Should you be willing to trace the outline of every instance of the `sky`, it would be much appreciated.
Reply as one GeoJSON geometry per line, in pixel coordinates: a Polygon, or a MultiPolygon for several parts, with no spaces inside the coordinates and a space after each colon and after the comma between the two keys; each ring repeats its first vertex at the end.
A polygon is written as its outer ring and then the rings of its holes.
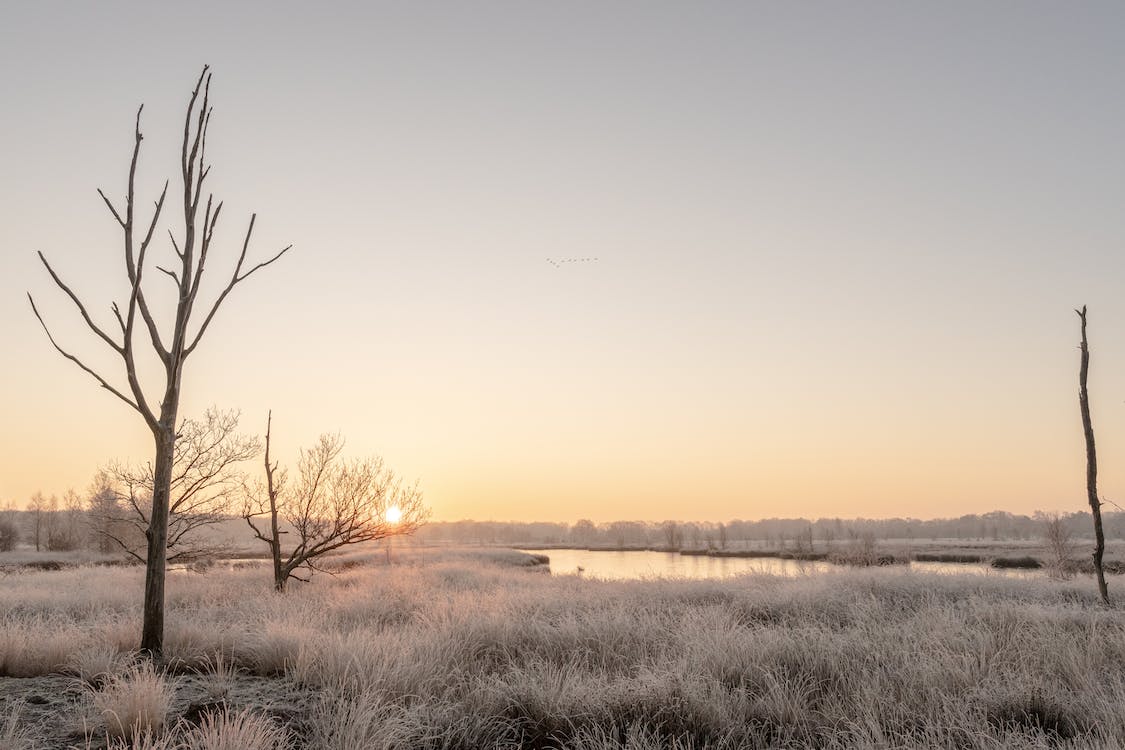
{"type": "Polygon", "coordinates": [[[104,321],[123,290],[120,235],[94,189],[123,196],[136,107],[145,103],[138,184],[145,206],[177,171],[183,110],[202,64],[212,65],[211,186],[226,202],[213,253],[231,264],[251,212],[258,215],[251,255],[262,260],[292,242],[290,254],[236,289],[186,368],[182,415],[197,416],[210,406],[240,410],[245,432],[262,435],[271,408],[275,455],[289,463],[322,432],[340,432],[353,456],[380,455],[405,478],[418,479],[436,520],[720,519],[792,516],[940,517],[987,511],[1082,510],[1085,456],[1077,403],[1078,305],[1089,305],[1092,366],[1090,385],[1105,496],[1125,499],[1125,148],[1125,11],[1119,3],[403,2],[139,3],[5,3],[0,18],[0,503],[86,487],[101,464],[150,457],[152,440],[138,416],[53,352],[26,303],[30,291],[61,342],[121,380],[35,258],[42,250],[104,321]]]}

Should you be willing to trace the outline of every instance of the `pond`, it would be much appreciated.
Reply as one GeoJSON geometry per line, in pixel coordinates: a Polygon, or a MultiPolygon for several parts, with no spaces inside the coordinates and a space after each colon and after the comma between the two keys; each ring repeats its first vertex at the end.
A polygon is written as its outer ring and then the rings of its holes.
{"type": "MultiPolygon", "coordinates": [[[[575,549],[524,549],[530,553],[548,555],[551,572],[556,575],[577,574],[588,577],[606,579],[635,579],[661,577],[694,578],[722,578],[752,573],[789,576],[801,576],[842,568],[831,563],[773,558],[751,558],[713,557],[702,555],[682,555],[676,552],[579,550],[575,549]]],[[[1044,576],[1044,572],[1038,570],[996,569],[984,564],[969,564],[930,562],[912,562],[908,566],[894,565],[893,570],[908,567],[913,570],[949,574],[969,574],[1027,578],[1044,576]]]]}

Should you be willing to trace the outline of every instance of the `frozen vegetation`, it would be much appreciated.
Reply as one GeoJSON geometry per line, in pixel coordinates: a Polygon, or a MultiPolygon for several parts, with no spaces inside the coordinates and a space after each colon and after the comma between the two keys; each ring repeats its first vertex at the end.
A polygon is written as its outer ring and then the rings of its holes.
{"type": "Polygon", "coordinates": [[[380,552],[337,559],[338,570],[277,596],[262,563],[170,576],[165,670],[133,662],[143,572],[138,568],[104,567],[8,573],[0,587],[0,712],[0,747],[9,748],[364,748],[994,748],[1119,747],[1125,743],[1125,613],[1100,605],[1090,581],[1013,580],[997,577],[923,574],[902,569],[842,570],[795,578],[754,575],[731,579],[606,581],[538,573],[518,551],[402,552],[390,568],[380,552]]]}

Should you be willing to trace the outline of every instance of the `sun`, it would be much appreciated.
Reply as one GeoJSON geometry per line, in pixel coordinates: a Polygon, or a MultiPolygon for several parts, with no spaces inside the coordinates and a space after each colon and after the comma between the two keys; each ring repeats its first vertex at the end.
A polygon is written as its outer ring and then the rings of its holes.
{"type": "Polygon", "coordinates": [[[392,505],[385,510],[385,517],[386,521],[391,524],[396,524],[402,519],[402,510],[396,505],[392,505]]]}

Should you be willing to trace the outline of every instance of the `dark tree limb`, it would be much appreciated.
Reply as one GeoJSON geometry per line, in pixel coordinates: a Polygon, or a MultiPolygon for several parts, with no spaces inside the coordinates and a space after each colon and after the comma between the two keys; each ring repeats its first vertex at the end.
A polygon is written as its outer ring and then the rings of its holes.
{"type": "Polygon", "coordinates": [[[110,200],[99,187],[97,191],[113,216],[118,223],[123,227],[125,226],[125,222],[120,215],[110,200]]]}
{"type": "Polygon", "coordinates": [[[100,328],[92,319],[85,306],[78,297],[54,270],[42,252],[37,252],[38,256],[54,282],[72,301],[79,311],[81,316],[89,328],[112,349],[119,354],[124,353],[124,347],[120,345],[100,328]]]}
{"type": "Polygon", "coordinates": [[[141,408],[123,393],[112,385],[102,376],[84,363],[78,358],[61,347],[56,341],[50,330],[45,323],[37,308],[33,298],[29,293],[28,298],[34,313],[41,325],[53,347],[66,359],[70,361],[97,380],[101,386],[139,412],[141,412],[141,408]]]}
{"type": "MultiPolygon", "coordinates": [[[[282,257],[293,245],[288,246],[267,260],[259,263],[245,273],[240,272],[245,261],[256,217],[253,213],[246,233],[241,252],[231,278],[212,305],[191,343],[184,351],[184,357],[188,356],[195,350],[219,308],[236,285],[250,277],[255,272],[271,264],[282,257]]],[[[196,287],[198,290],[198,279],[196,287]]]]}
{"type": "Polygon", "coordinates": [[[1080,366],[1079,381],[1080,387],[1079,396],[1081,416],[1085,440],[1087,460],[1086,480],[1088,500],[1093,517],[1095,537],[1095,548],[1092,555],[1100,595],[1105,605],[1110,603],[1103,562],[1105,544],[1100,501],[1097,491],[1097,461],[1095,441],[1091,418],[1087,383],[1089,367],[1089,351],[1087,337],[1087,318],[1086,305],[1076,312],[1081,320],[1080,366]]]}

